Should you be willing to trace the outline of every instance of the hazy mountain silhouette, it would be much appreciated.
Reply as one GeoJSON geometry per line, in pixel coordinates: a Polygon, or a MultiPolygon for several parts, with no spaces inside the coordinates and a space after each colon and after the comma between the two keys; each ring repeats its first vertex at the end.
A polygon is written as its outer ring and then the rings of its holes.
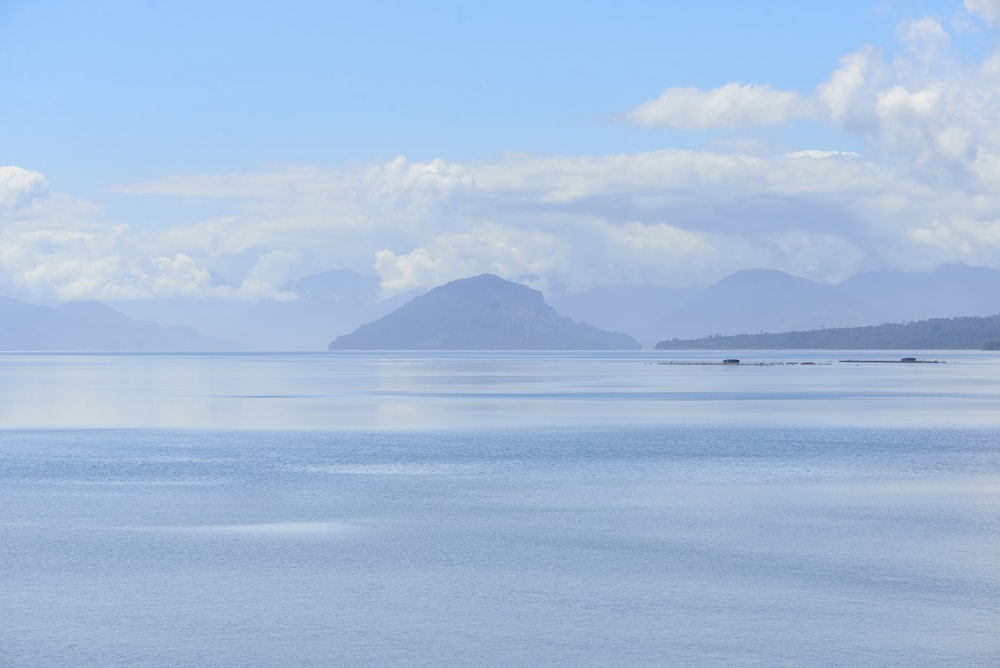
{"type": "Polygon", "coordinates": [[[664,336],[684,338],[716,334],[756,333],[762,331],[786,331],[792,329],[816,329],[827,326],[846,326],[870,324],[871,313],[863,303],[831,286],[824,285],[775,270],[756,269],[737,272],[692,296],[686,303],[670,311],[662,323],[664,336]]]}
{"type": "Polygon", "coordinates": [[[947,264],[925,273],[884,270],[858,275],[835,285],[824,285],[775,270],[748,270],[733,274],[706,288],[688,290],[648,287],[601,288],[577,295],[562,295],[550,300],[562,313],[604,327],[630,333],[648,346],[667,338],[683,339],[748,333],[801,331],[838,327],[850,327],[935,318],[982,317],[1000,313],[1000,270],[947,264]]]}
{"type": "Polygon", "coordinates": [[[250,303],[232,300],[183,298],[121,302],[115,302],[113,306],[134,317],[152,320],[166,324],[184,324],[193,326],[209,335],[237,342],[242,348],[250,350],[325,350],[331,335],[350,332],[362,324],[382,316],[406,302],[413,294],[401,295],[381,300],[380,278],[343,269],[335,269],[288,282],[282,289],[298,297],[291,301],[264,301],[250,303]]]}
{"type": "Polygon", "coordinates": [[[234,344],[205,336],[188,327],[163,327],[154,323],[134,320],[108,306],[95,302],[73,302],[54,307],[30,304],[0,296],[0,349],[32,351],[201,351],[234,349],[234,344]]]}
{"type": "Polygon", "coordinates": [[[640,347],[637,341],[625,334],[605,331],[560,315],[545,303],[541,293],[526,286],[510,282],[493,275],[486,274],[454,281],[431,290],[389,314],[346,335],[338,337],[329,345],[330,349],[633,349],[640,347]]]}
{"type": "MultiPolygon", "coordinates": [[[[643,286],[602,287],[578,295],[556,294],[547,301],[558,313],[607,331],[625,332],[651,348],[659,340],[750,333],[798,331],[964,316],[986,316],[1000,313],[1000,270],[949,264],[928,272],[877,271],[856,276],[836,285],[824,285],[775,270],[739,271],[706,288],[690,289],[643,286]]],[[[395,310],[412,298],[412,293],[382,300],[379,277],[341,269],[308,276],[288,283],[283,289],[299,297],[294,301],[249,303],[228,300],[176,299],[112,303],[116,309],[133,318],[168,325],[187,325],[215,338],[234,341],[247,350],[319,350],[326,347],[331,337],[346,334],[395,310]]]]}
{"type": "Polygon", "coordinates": [[[985,316],[1000,313],[1000,270],[953,264],[941,266],[928,272],[905,272],[894,270],[882,270],[858,275],[844,281],[837,286],[841,291],[864,303],[875,315],[871,323],[969,316],[985,316]]]}
{"type": "Polygon", "coordinates": [[[412,295],[400,295],[385,300],[381,299],[380,279],[376,276],[364,275],[349,270],[337,269],[309,276],[287,283],[282,290],[298,295],[298,300],[284,302],[270,301],[252,304],[229,318],[211,331],[219,335],[237,339],[248,348],[262,350],[322,350],[326,348],[332,335],[350,332],[362,324],[383,316],[407,301],[412,295]]]}
{"type": "Polygon", "coordinates": [[[593,289],[579,294],[558,294],[545,297],[547,302],[564,315],[606,330],[626,332],[635,338],[645,347],[651,348],[665,334],[664,314],[689,300],[697,291],[692,289],[648,286],[614,286],[593,289]]]}

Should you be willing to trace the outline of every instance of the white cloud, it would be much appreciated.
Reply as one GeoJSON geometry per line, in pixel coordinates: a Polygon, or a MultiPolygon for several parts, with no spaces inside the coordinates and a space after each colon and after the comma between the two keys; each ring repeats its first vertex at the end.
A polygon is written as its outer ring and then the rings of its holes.
{"type": "Polygon", "coordinates": [[[985,80],[991,80],[995,81],[1000,78],[1000,49],[997,49],[985,60],[981,68],[981,73],[985,80]]]}
{"type": "Polygon", "coordinates": [[[794,119],[813,116],[812,104],[794,92],[777,90],[767,85],[729,83],[719,88],[706,91],[691,87],[681,88],[669,88],[656,99],[644,103],[629,113],[628,119],[640,125],[699,130],[719,128],[740,128],[756,126],[781,124],[794,119]]]}
{"type": "Polygon", "coordinates": [[[44,196],[48,191],[48,186],[42,174],[24,169],[16,166],[0,166],[0,208],[10,208],[22,206],[34,198],[44,196]]]}
{"type": "Polygon", "coordinates": [[[3,278],[3,290],[11,296],[37,302],[61,302],[89,299],[114,300],[182,296],[213,296],[242,299],[281,298],[280,283],[268,289],[265,281],[253,280],[237,289],[213,285],[212,275],[204,259],[212,254],[200,252],[206,241],[182,227],[171,229],[161,235],[142,235],[127,225],[105,220],[100,209],[91,203],[50,192],[43,175],[16,167],[0,167],[0,274],[3,278]],[[178,239],[189,241],[197,250],[189,254],[184,243],[175,243],[178,239]]]}
{"type": "Polygon", "coordinates": [[[293,250],[277,249],[262,254],[249,274],[242,282],[239,290],[241,297],[252,299],[273,299],[279,301],[292,301],[297,298],[295,294],[284,291],[280,289],[290,278],[296,275],[296,266],[300,258],[300,254],[293,250]]]}
{"type": "Polygon", "coordinates": [[[483,273],[493,273],[514,279],[523,279],[541,275],[551,276],[563,273],[565,263],[562,256],[565,252],[566,244],[553,234],[484,222],[464,232],[453,234],[442,234],[429,238],[426,244],[401,255],[389,249],[381,249],[375,253],[375,269],[383,279],[383,289],[388,293],[427,288],[461,277],[483,273]]]}
{"type": "Polygon", "coordinates": [[[676,282],[678,278],[693,284],[720,277],[719,262],[726,239],[710,240],[702,235],[668,225],[633,222],[613,224],[593,217],[552,224],[548,233],[486,222],[462,234],[437,236],[426,244],[402,255],[385,249],[376,254],[376,267],[388,292],[423,289],[465,276],[483,273],[494,273],[545,290],[554,285],[574,291],[609,284],[657,282],[676,282]],[[571,236],[576,243],[566,244],[566,236],[571,236]]]}
{"type": "MultiPolygon", "coordinates": [[[[5,229],[0,241],[0,265],[22,293],[56,300],[191,295],[249,299],[289,299],[280,288],[289,279],[338,266],[380,273],[386,292],[428,288],[461,277],[489,271],[536,286],[581,290],[607,284],[636,283],[676,285],[705,284],[745,267],[769,266],[818,279],[834,280],[873,266],[969,260],[968,245],[928,242],[926,232],[932,223],[961,230],[968,244],[978,244],[975,258],[982,264],[997,264],[1000,248],[990,232],[1000,198],[989,193],[971,199],[960,186],[928,183],[855,154],[811,149],[766,157],[670,150],[645,153],[573,157],[515,155],[461,165],[375,164],[348,171],[313,172],[305,185],[267,198],[230,200],[229,214],[143,236],[128,226],[103,224],[90,212],[85,226],[59,226],[66,213],[5,229]],[[221,263],[244,268],[228,277],[236,287],[218,286],[210,275],[221,263]]],[[[920,117],[936,105],[901,94],[894,107],[920,117]]],[[[285,181],[287,172],[248,174],[248,182],[285,181]]],[[[967,140],[959,135],[949,140],[959,147],[967,140]]]]}
{"type": "Polygon", "coordinates": [[[867,47],[842,58],[840,67],[816,91],[817,98],[826,107],[832,124],[857,135],[867,143],[874,157],[887,166],[923,181],[975,193],[994,191],[1000,184],[996,156],[1000,155],[1000,130],[994,120],[1000,116],[1000,55],[993,53],[980,64],[963,58],[951,44],[949,35],[939,22],[929,19],[916,19],[902,23],[898,29],[899,41],[908,49],[889,63],[881,53],[867,47]]]}
{"type": "Polygon", "coordinates": [[[951,38],[938,20],[928,17],[921,18],[905,20],[898,26],[897,33],[901,42],[908,46],[911,52],[917,54],[922,57],[931,55],[947,47],[951,38]]]}
{"type": "Polygon", "coordinates": [[[156,271],[150,279],[153,296],[173,297],[178,296],[200,297],[210,292],[212,281],[211,273],[190,257],[182,253],[178,253],[170,257],[161,257],[154,259],[156,271]]]}
{"type": "MultiPolygon", "coordinates": [[[[862,152],[831,145],[774,149],[775,144],[736,137],[723,151],[668,150],[584,156],[514,154],[461,162],[399,158],[350,167],[287,166],[242,174],[180,175],[114,189],[134,197],[212,201],[213,215],[149,230],[108,219],[95,205],[50,190],[43,175],[18,167],[0,167],[0,277],[11,294],[48,300],[195,295],[245,299],[289,299],[280,289],[287,280],[338,266],[380,273],[386,292],[428,288],[464,276],[489,271],[536,286],[580,290],[613,283],[705,284],[738,270],[765,265],[823,281],[882,266],[916,269],[954,261],[1000,268],[1000,75],[1000,50],[978,63],[958,57],[943,24],[917,18],[901,25],[896,36],[903,47],[891,61],[871,46],[846,55],[809,97],[768,87],[733,84],[711,91],[672,89],[632,113],[634,122],[683,128],[749,127],[807,117],[849,135],[862,152]],[[231,285],[217,285],[211,271],[225,273],[231,285]]],[[[997,5],[976,2],[968,9],[988,21],[997,5]]]]}
{"type": "Polygon", "coordinates": [[[838,67],[826,82],[819,85],[817,89],[817,98],[826,108],[834,124],[865,134],[871,131],[874,124],[872,109],[879,85],[886,76],[880,55],[870,47],[864,47],[856,52],[842,57],[838,67]]]}
{"type": "Polygon", "coordinates": [[[137,296],[135,284],[144,282],[145,276],[135,263],[115,251],[115,237],[120,230],[111,229],[106,236],[73,230],[43,230],[26,230],[18,235],[6,230],[0,242],[0,264],[13,282],[14,291],[32,297],[62,301],[81,299],[130,297],[137,296]]]}
{"type": "Polygon", "coordinates": [[[452,199],[458,193],[473,186],[473,180],[462,166],[436,159],[426,163],[412,163],[401,155],[388,162],[370,165],[362,173],[357,187],[358,195],[367,201],[408,213],[415,209],[419,211],[432,210],[452,199]]]}
{"type": "Polygon", "coordinates": [[[997,249],[1000,249],[1000,220],[984,221],[965,218],[958,218],[942,222],[937,220],[913,228],[908,231],[909,238],[924,256],[935,257],[943,252],[955,257],[968,264],[979,265],[995,259],[997,249]]]}
{"type": "Polygon", "coordinates": [[[965,0],[964,5],[965,9],[972,14],[977,16],[987,22],[988,26],[995,27],[1000,26],[1000,0],[965,0]]]}
{"type": "MultiPolygon", "coordinates": [[[[903,49],[889,62],[881,51],[867,45],[843,57],[826,81],[821,82],[810,97],[762,86],[731,83],[719,89],[704,91],[691,88],[670,88],[658,99],[645,103],[629,114],[629,119],[641,124],[693,129],[729,128],[782,123],[804,116],[850,133],[867,144],[874,160],[925,181],[943,181],[973,193],[1000,187],[997,169],[1000,152],[1000,131],[995,121],[1000,114],[1000,50],[980,63],[970,63],[953,45],[947,28],[935,18],[919,17],[901,22],[896,36],[903,49]]],[[[967,10],[995,26],[1000,13],[1000,3],[971,0],[966,5],[967,10]]]]}
{"type": "Polygon", "coordinates": [[[811,150],[794,151],[786,153],[785,157],[792,159],[820,159],[841,158],[852,159],[862,157],[859,153],[851,151],[838,151],[810,149],[811,150]]]}

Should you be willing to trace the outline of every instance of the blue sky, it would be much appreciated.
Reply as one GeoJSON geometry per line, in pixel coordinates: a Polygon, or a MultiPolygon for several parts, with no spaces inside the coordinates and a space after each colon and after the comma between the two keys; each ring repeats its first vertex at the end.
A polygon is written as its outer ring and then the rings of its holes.
{"type": "Polygon", "coordinates": [[[251,2],[166,0],[0,1],[0,170],[0,292],[37,300],[215,295],[246,299],[291,298],[279,290],[286,280],[337,266],[381,274],[387,291],[423,287],[486,270],[544,288],[580,290],[600,284],[705,284],[744,267],[769,266],[827,282],[881,266],[921,270],[946,261],[1000,267],[1000,207],[992,201],[1000,143],[992,126],[998,114],[997,0],[661,3],[643,2],[251,2]],[[232,286],[213,284],[212,272],[225,274],[232,286]]]}
{"type": "Polygon", "coordinates": [[[807,91],[825,77],[843,53],[865,42],[889,42],[901,12],[880,8],[870,3],[706,3],[596,2],[415,3],[235,2],[50,1],[13,3],[3,15],[5,127],[14,127],[9,158],[41,170],[77,178],[155,177],[171,171],[230,170],[284,162],[329,164],[406,156],[415,160],[472,158],[509,151],[580,154],[698,145],[705,137],[647,132],[619,121],[622,114],[671,85],[713,88],[734,81],[762,80],[776,87],[807,91]]]}

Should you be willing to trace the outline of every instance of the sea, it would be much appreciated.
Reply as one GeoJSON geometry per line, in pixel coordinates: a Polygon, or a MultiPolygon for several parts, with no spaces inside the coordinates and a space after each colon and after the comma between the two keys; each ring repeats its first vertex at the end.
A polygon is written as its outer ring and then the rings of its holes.
{"type": "Polygon", "coordinates": [[[488,352],[466,351],[206,354],[0,354],[0,666],[1000,666],[1000,353],[963,351],[781,351],[488,352]]]}

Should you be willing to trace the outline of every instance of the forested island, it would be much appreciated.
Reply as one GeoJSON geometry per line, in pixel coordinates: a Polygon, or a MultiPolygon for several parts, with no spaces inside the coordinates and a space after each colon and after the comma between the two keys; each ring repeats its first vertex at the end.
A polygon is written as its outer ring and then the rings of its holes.
{"type": "Polygon", "coordinates": [[[776,333],[743,334],[723,336],[717,335],[694,339],[671,339],[656,343],[656,349],[892,349],[959,349],[1000,350],[1000,315],[987,317],[971,317],[937,318],[920,321],[859,327],[834,328],[776,333]]]}

